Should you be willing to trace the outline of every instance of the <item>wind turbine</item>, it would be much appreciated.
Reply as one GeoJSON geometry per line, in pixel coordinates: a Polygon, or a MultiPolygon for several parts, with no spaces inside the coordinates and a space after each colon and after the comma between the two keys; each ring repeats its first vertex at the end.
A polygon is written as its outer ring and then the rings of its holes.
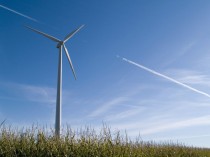
{"type": "Polygon", "coordinates": [[[60,40],[52,36],[35,29],[28,26],[24,26],[31,30],[48,38],[54,41],[55,42],[57,42],[57,47],[59,50],[58,72],[57,89],[56,109],[55,124],[55,135],[59,137],[60,135],[61,118],[61,114],[62,96],[62,48],[64,48],[65,53],[67,57],[72,71],[75,79],[76,81],[76,76],[71,59],[67,49],[65,45],[66,42],[81,29],[84,25],[80,26],[80,27],[73,31],[64,38],[64,40],[60,40]]]}

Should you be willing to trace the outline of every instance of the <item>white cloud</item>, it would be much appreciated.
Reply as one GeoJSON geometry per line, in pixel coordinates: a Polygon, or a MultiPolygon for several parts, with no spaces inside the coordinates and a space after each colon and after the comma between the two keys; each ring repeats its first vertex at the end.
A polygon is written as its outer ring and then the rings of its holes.
{"type": "Polygon", "coordinates": [[[19,84],[17,85],[19,89],[20,90],[21,90],[24,97],[29,100],[31,101],[40,102],[51,103],[55,103],[56,95],[55,96],[56,92],[56,89],[54,88],[44,87],[28,85],[19,84]]]}
{"type": "Polygon", "coordinates": [[[189,119],[180,121],[174,122],[163,123],[162,125],[158,125],[158,126],[146,129],[141,131],[141,134],[144,135],[151,134],[159,132],[171,130],[175,129],[186,128],[184,127],[198,126],[209,125],[210,123],[210,116],[208,115],[206,116],[205,116],[194,118],[189,119]]]}
{"type": "Polygon", "coordinates": [[[15,83],[7,82],[0,82],[0,86],[4,91],[4,95],[1,96],[1,99],[12,100],[30,101],[34,102],[49,103],[47,104],[55,103],[56,95],[56,89],[54,88],[37,86],[24,84],[15,83]]]}
{"type": "Polygon", "coordinates": [[[169,59],[168,57],[168,59],[164,64],[164,66],[167,66],[173,63],[179,59],[179,58],[183,56],[187,53],[191,51],[193,47],[197,44],[197,41],[190,41],[189,43],[185,45],[181,48],[177,49],[176,51],[172,51],[173,55],[170,56],[173,56],[169,59]]]}
{"type": "MultiPolygon", "coordinates": [[[[105,113],[110,110],[113,106],[116,106],[121,104],[127,100],[127,98],[123,97],[116,97],[118,98],[114,98],[114,99],[109,101],[105,103],[101,103],[103,104],[98,108],[88,115],[88,117],[96,117],[101,115],[105,113]]],[[[99,103],[98,105],[100,105],[99,103]]]]}
{"type": "Polygon", "coordinates": [[[134,116],[137,114],[142,113],[140,112],[144,111],[144,107],[134,107],[136,108],[129,109],[125,111],[118,113],[107,116],[105,118],[106,121],[116,121],[127,118],[134,116]]]}
{"type": "MultiPolygon", "coordinates": [[[[56,100],[56,92],[57,92],[56,88],[49,87],[43,86],[38,86],[25,84],[6,82],[0,82],[0,88],[5,91],[3,92],[7,94],[1,96],[0,99],[10,100],[14,100],[27,101],[36,102],[44,104],[55,104],[56,100]]],[[[63,104],[65,104],[71,96],[71,92],[64,90],[63,89],[62,94],[63,104]]]]}
{"type": "Polygon", "coordinates": [[[182,136],[172,137],[174,136],[168,137],[166,137],[162,138],[164,137],[152,139],[155,141],[162,141],[173,140],[188,139],[198,138],[205,137],[210,137],[210,134],[200,134],[202,135],[188,136],[182,136]]]}
{"type": "Polygon", "coordinates": [[[190,118],[185,120],[170,120],[166,119],[158,120],[154,122],[148,121],[146,125],[145,121],[143,125],[144,126],[142,129],[142,123],[138,123],[128,124],[128,127],[126,128],[131,136],[135,136],[139,134],[139,133],[142,135],[149,135],[167,131],[171,130],[175,130],[189,127],[200,126],[205,126],[210,125],[210,115],[205,115],[207,116],[202,116],[194,118],[190,118]]]}
{"type": "Polygon", "coordinates": [[[195,84],[199,85],[210,86],[210,76],[207,75],[200,72],[191,70],[183,69],[169,69],[165,72],[169,75],[175,78],[181,82],[189,84],[195,84]]]}

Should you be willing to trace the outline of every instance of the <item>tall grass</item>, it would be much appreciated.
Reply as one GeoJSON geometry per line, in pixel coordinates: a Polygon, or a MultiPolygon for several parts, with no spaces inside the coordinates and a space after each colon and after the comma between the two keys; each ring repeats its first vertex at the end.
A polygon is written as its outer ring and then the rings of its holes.
{"type": "Polygon", "coordinates": [[[0,156],[3,157],[56,157],[206,157],[210,156],[210,149],[206,149],[189,147],[182,145],[170,143],[158,144],[154,142],[144,142],[138,138],[135,140],[130,140],[126,134],[122,135],[119,131],[112,133],[109,128],[105,126],[102,128],[100,132],[97,132],[93,129],[87,127],[78,131],[74,131],[70,128],[68,128],[65,134],[58,138],[54,135],[52,129],[50,132],[45,129],[40,129],[37,127],[33,127],[29,129],[16,129],[9,127],[3,126],[0,131],[0,156]]]}

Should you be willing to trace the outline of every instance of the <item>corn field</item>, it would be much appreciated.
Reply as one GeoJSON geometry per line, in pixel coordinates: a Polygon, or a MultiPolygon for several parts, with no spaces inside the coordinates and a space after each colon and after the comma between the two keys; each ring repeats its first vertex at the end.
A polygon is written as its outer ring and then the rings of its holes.
{"type": "Polygon", "coordinates": [[[94,129],[90,129],[89,127],[75,131],[69,128],[67,128],[64,135],[59,138],[53,135],[53,130],[40,129],[37,127],[31,127],[31,129],[16,129],[9,127],[3,126],[0,131],[0,156],[3,157],[206,157],[210,156],[210,149],[199,148],[189,147],[179,144],[167,143],[158,144],[154,142],[143,142],[139,137],[135,140],[130,140],[127,134],[121,135],[119,131],[112,133],[109,128],[105,126],[97,133],[94,129]]]}

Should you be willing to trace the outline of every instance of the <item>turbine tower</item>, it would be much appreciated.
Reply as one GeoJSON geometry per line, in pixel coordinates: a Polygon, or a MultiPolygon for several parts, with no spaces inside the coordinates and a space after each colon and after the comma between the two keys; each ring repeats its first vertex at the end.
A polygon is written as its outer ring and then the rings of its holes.
{"type": "Polygon", "coordinates": [[[35,29],[28,26],[24,26],[31,30],[48,38],[56,42],[57,42],[57,47],[59,50],[59,55],[58,68],[58,72],[57,89],[56,107],[55,125],[55,135],[59,137],[60,137],[60,133],[61,119],[61,114],[62,96],[62,49],[64,48],[65,53],[67,57],[72,71],[75,79],[76,81],[76,76],[71,59],[67,49],[65,45],[66,42],[81,29],[84,25],[81,26],[73,31],[64,38],[64,40],[60,40],[52,36],[35,29]]]}

